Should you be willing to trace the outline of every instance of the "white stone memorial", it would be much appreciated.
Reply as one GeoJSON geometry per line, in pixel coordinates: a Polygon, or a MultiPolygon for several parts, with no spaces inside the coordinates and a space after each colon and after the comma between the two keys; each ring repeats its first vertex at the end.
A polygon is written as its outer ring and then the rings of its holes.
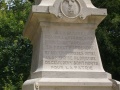
{"type": "Polygon", "coordinates": [[[27,23],[25,29],[23,33],[25,37],[27,37],[31,40],[33,47],[33,52],[31,70],[30,78],[23,84],[23,86],[22,90],[120,90],[120,82],[116,81],[112,79],[110,74],[104,71],[101,60],[95,35],[95,30],[101,21],[105,18],[107,14],[107,10],[105,9],[99,9],[93,6],[93,5],[90,0],[36,0],[35,3],[37,5],[33,5],[32,10],[27,23]]]}

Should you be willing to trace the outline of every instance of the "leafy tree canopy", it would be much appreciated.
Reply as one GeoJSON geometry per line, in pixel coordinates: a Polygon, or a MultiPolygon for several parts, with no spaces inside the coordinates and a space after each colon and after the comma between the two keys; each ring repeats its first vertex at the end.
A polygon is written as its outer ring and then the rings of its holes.
{"type": "Polygon", "coordinates": [[[95,6],[99,7],[100,8],[107,8],[108,12],[108,14],[104,21],[100,24],[96,32],[96,34],[98,42],[101,55],[101,56],[105,70],[111,73],[112,74],[114,79],[120,80],[120,56],[119,58],[120,54],[120,0],[92,0],[95,6]]]}
{"type": "Polygon", "coordinates": [[[31,46],[28,40],[24,38],[23,39],[22,33],[26,20],[27,22],[28,15],[30,11],[31,7],[31,3],[29,2],[22,3],[22,1],[20,0],[14,0],[13,5],[9,10],[5,2],[3,1],[0,2],[0,90],[20,90],[21,88],[21,86],[24,80],[26,80],[29,74],[30,67],[31,53],[31,46]]]}

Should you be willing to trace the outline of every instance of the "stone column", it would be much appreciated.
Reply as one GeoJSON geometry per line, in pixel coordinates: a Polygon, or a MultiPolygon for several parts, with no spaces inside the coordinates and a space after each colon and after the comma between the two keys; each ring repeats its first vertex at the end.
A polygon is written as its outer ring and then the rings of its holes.
{"type": "Polygon", "coordinates": [[[107,14],[107,10],[105,9],[99,9],[93,6],[90,0],[36,0],[36,5],[33,5],[31,14],[30,15],[24,31],[23,33],[25,37],[28,37],[31,41],[33,45],[33,52],[31,70],[30,79],[26,81],[23,85],[23,89],[21,90],[113,90],[114,87],[116,89],[114,90],[119,90],[119,82],[115,82],[117,81],[111,79],[111,75],[104,71],[101,60],[95,35],[95,30],[100,22],[105,18],[107,14]]]}

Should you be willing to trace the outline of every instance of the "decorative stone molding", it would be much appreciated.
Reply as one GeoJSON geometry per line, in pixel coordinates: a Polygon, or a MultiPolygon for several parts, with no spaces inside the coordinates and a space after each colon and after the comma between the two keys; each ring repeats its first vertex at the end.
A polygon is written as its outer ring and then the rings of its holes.
{"type": "Polygon", "coordinates": [[[115,79],[110,79],[110,82],[111,80],[113,84],[112,85],[113,90],[120,90],[120,86],[118,85],[117,81],[113,80],[115,79]]]}
{"type": "Polygon", "coordinates": [[[39,90],[39,83],[37,82],[36,81],[35,86],[36,90],[39,90]]]}
{"type": "MultiPolygon", "coordinates": [[[[61,17],[62,14],[68,18],[74,18],[78,16],[81,18],[85,19],[87,16],[92,15],[101,15],[106,16],[107,14],[106,9],[99,9],[93,6],[93,3],[92,5],[91,0],[46,0],[48,1],[44,0],[39,1],[41,2],[38,6],[34,5],[36,6],[33,6],[33,12],[37,12],[50,13],[55,15],[56,16],[61,17]]],[[[35,1],[38,2],[37,0],[35,1]]]]}
{"type": "Polygon", "coordinates": [[[81,7],[81,6],[78,0],[64,0],[61,4],[61,11],[63,15],[69,18],[77,18],[75,17],[79,16],[81,9],[80,11],[81,7]]]}

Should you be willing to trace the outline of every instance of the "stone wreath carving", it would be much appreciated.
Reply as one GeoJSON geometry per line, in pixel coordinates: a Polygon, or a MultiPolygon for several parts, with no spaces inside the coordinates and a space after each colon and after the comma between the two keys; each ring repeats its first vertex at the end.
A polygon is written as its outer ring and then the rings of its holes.
{"type": "Polygon", "coordinates": [[[61,11],[63,14],[65,16],[69,18],[77,18],[75,17],[79,16],[80,12],[80,8],[81,10],[79,1],[75,0],[64,0],[61,4],[61,11]]]}

